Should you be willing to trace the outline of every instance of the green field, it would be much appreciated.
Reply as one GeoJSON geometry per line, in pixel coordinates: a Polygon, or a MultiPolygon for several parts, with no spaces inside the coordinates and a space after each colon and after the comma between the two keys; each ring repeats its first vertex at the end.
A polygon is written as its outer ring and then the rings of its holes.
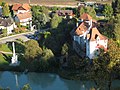
{"type": "Polygon", "coordinates": [[[1,44],[0,47],[0,51],[8,52],[12,52],[8,46],[7,44],[1,44]]]}

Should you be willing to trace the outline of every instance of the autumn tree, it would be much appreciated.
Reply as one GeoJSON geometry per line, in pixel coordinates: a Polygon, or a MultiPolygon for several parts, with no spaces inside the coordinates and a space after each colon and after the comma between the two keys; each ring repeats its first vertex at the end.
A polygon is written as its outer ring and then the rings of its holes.
{"type": "Polygon", "coordinates": [[[4,16],[8,17],[10,14],[9,6],[8,3],[5,3],[3,7],[2,13],[3,11],[3,16],[4,16]]]}
{"type": "Polygon", "coordinates": [[[42,53],[42,49],[40,48],[38,43],[36,43],[38,42],[34,40],[30,40],[26,42],[25,43],[25,48],[26,46],[25,53],[25,59],[29,61],[34,60],[36,57],[41,55],[42,53]]]}
{"type": "Polygon", "coordinates": [[[89,73],[88,73],[90,77],[96,84],[100,90],[110,90],[111,88],[111,86],[113,79],[116,79],[113,77],[119,75],[120,71],[119,72],[120,68],[119,66],[120,64],[120,49],[117,44],[116,42],[111,39],[110,38],[108,45],[108,50],[105,54],[102,49],[101,52],[101,53],[99,57],[93,60],[93,64],[89,69],[89,73]]]}

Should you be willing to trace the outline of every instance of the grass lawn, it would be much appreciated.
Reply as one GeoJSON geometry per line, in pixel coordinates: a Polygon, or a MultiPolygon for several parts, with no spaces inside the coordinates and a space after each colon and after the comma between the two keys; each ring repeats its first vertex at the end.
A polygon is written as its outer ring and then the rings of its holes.
{"type": "Polygon", "coordinates": [[[0,56],[0,67],[1,67],[5,66],[9,64],[9,62],[5,60],[5,58],[1,53],[0,56]]]}
{"type": "MultiPolygon", "coordinates": [[[[16,70],[16,68],[9,66],[10,62],[11,62],[12,54],[1,54],[0,52],[0,71],[3,70],[16,70]]],[[[17,54],[22,53],[24,53],[24,49],[25,49],[24,43],[23,43],[19,41],[18,41],[16,42],[15,43],[15,50],[17,54]]],[[[12,52],[12,43],[11,42],[7,44],[0,44],[0,51],[8,52],[12,52]]],[[[23,58],[20,58],[22,57],[18,55],[18,60],[21,61],[22,66],[24,64],[26,64],[23,62],[23,58]]],[[[24,69],[23,66],[22,68],[24,69]]],[[[24,67],[25,67],[25,66],[24,65],[24,67]]]]}
{"type": "Polygon", "coordinates": [[[11,52],[12,52],[9,48],[7,44],[1,44],[0,47],[0,51],[11,52]]]}

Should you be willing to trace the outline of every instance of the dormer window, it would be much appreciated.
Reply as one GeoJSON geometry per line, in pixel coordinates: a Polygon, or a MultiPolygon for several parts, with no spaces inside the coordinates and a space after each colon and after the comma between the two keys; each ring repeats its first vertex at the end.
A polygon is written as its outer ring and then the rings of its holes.
{"type": "Polygon", "coordinates": [[[96,34],[95,37],[95,39],[99,36],[96,34]]]}

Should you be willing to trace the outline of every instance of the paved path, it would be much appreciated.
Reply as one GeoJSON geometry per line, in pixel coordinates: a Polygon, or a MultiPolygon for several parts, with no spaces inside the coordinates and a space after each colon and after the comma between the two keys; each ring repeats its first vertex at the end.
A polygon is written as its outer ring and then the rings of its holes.
{"type": "Polygon", "coordinates": [[[0,51],[0,53],[7,54],[14,54],[11,52],[0,51]]]}
{"type": "Polygon", "coordinates": [[[25,32],[27,33],[23,33],[10,36],[6,37],[0,38],[0,44],[3,43],[10,42],[11,41],[15,41],[17,39],[22,39],[24,42],[29,40],[30,39],[26,36],[29,35],[33,35],[35,33],[33,32],[25,32]]]}
{"type": "MultiPolygon", "coordinates": [[[[20,39],[24,41],[25,42],[29,40],[31,40],[26,36],[30,35],[34,35],[35,31],[38,31],[36,30],[33,31],[24,33],[14,35],[1,38],[0,39],[0,44],[8,42],[15,41],[16,39],[20,39]]],[[[40,32],[38,33],[47,31],[51,28],[46,28],[48,29],[37,30],[40,32]]]]}

